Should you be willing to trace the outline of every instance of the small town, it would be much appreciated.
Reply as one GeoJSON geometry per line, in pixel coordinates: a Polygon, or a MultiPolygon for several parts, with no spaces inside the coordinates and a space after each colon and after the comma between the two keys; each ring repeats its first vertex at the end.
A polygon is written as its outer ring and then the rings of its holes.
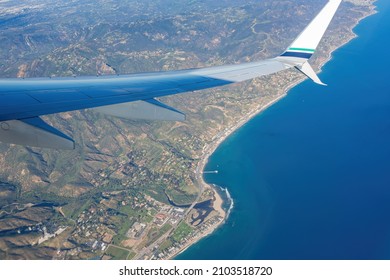
{"type": "Polygon", "coordinates": [[[60,206],[55,208],[57,214],[61,214],[63,218],[67,219],[67,226],[63,226],[64,223],[42,223],[28,229],[39,233],[34,242],[39,247],[58,247],[54,259],[77,259],[81,258],[94,259],[170,259],[204,236],[212,232],[223,220],[223,215],[209,206],[213,203],[211,199],[192,208],[178,207],[160,202],[145,194],[139,194],[135,196],[128,196],[128,191],[115,191],[113,192],[103,192],[98,202],[94,198],[76,218],[66,217],[60,206]]]}

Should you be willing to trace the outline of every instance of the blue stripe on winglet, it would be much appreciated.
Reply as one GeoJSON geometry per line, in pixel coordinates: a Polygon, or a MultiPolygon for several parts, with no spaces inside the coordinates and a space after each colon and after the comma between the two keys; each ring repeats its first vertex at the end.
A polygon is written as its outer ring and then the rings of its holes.
{"type": "Polygon", "coordinates": [[[288,52],[288,51],[284,53],[279,56],[291,57],[295,57],[304,58],[308,59],[311,58],[312,54],[311,53],[295,52],[288,52]]]}

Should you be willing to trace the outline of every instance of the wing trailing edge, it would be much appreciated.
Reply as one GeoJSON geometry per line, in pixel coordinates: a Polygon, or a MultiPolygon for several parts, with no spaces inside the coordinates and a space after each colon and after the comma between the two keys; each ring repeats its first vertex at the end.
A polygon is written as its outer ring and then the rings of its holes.
{"type": "Polygon", "coordinates": [[[93,110],[101,113],[116,117],[127,119],[152,120],[169,121],[184,121],[186,117],[183,113],[167,105],[162,103],[155,99],[151,99],[143,101],[137,101],[106,106],[98,107],[93,110]]]}
{"type": "Polygon", "coordinates": [[[185,114],[156,100],[159,97],[221,86],[243,81],[293,68],[297,69],[318,84],[325,85],[319,78],[308,62],[315,51],[330,23],[342,0],[330,0],[319,13],[289,47],[279,56],[261,61],[232,65],[175,71],[116,76],[45,79],[8,79],[0,80],[0,141],[8,143],[30,146],[59,149],[75,149],[75,142],[66,135],[44,122],[39,116],[56,113],[91,108],[102,113],[128,119],[165,120],[181,121],[185,119],[185,114]]]}
{"type": "Polygon", "coordinates": [[[35,147],[49,148],[54,149],[71,150],[75,148],[75,142],[69,137],[53,127],[44,122],[43,120],[38,117],[20,120],[13,120],[2,122],[0,124],[0,141],[2,142],[35,147]]]}

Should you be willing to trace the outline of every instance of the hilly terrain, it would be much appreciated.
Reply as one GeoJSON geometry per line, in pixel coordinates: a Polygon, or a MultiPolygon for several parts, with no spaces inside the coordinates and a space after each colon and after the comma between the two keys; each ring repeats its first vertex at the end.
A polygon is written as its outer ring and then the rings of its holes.
{"type": "MultiPolygon", "coordinates": [[[[284,94],[287,85],[297,82],[302,76],[294,70],[237,85],[162,98],[161,101],[187,114],[187,120],[183,122],[161,122],[122,120],[110,117],[88,110],[45,116],[45,121],[74,138],[78,147],[73,151],[60,151],[0,144],[0,259],[101,258],[104,254],[108,259],[123,254],[130,258],[168,232],[173,226],[159,226],[155,216],[167,205],[189,205],[198,197],[199,193],[195,172],[205,147],[217,139],[220,134],[237,123],[245,116],[284,94]],[[123,243],[132,228],[142,227],[146,223],[145,242],[134,245],[123,243]],[[109,244],[127,248],[124,252],[106,252],[109,244]]],[[[191,68],[259,60],[277,55],[285,49],[326,2],[325,0],[311,1],[262,1],[246,0],[198,1],[194,0],[176,1],[96,0],[66,1],[38,0],[13,2],[4,0],[0,2],[0,76],[20,78],[62,76],[107,75],[191,68]]],[[[351,29],[358,19],[372,11],[371,1],[347,1],[342,6],[313,61],[317,67],[323,63],[330,52],[351,38],[351,29]]],[[[180,226],[189,235],[197,226],[180,226]]],[[[174,238],[160,247],[162,251],[172,243],[181,241],[174,238]]],[[[212,192],[207,192],[201,197],[205,201],[213,198],[212,192]]]]}

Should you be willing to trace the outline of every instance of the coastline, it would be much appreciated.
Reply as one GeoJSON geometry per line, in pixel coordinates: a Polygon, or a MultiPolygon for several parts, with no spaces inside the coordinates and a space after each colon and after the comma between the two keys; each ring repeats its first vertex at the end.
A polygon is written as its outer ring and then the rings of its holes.
{"type": "MultiPolygon", "coordinates": [[[[221,221],[214,226],[210,227],[200,235],[190,240],[177,252],[167,259],[172,259],[180,254],[205,237],[211,234],[226,222],[227,212],[222,207],[223,201],[215,186],[206,183],[203,177],[203,173],[210,157],[223,142],[231,135],[253,118],[267,109],[277,102],[286,97],[290,90],[308,78],[305,77],[300,77],[285,85],[281,91],[281,94],[277,95],[270,101],[253,109],[250,113],[244,116],[231,126],[226,128],[221,132],[215,135],[211,141],[211,142],[205,145],[199,161],[194,171],[197,182],[200,188],[200,194],[206,189],[212,189],[214,193],[216,203],[212,204],[214,209],[222,217],[221,221]]],[[[374,0],[367,6],[369,11],[356,20],[353,25],[348,28],[349,35],[337,45],[329,47],[330,49],[324,58],[318,58],[318,59],[313,66],[316,67],[316,72],[319,73],[322,71],[322,67],[327,63],[333,59],[333,52],[347,44],[358,36],[353,30],[362,20],[372,15],[377,13],[375,4],[376,0],[374,0]]]]}

